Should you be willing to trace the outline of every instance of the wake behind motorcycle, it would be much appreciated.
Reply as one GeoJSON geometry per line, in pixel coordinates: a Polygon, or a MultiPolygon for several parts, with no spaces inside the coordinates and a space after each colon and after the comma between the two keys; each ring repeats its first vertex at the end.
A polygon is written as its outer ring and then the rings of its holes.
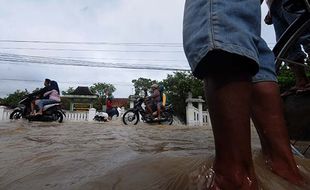
{"type": "Polygon", "coordinates": [[[123,122],[125,125],[129,125],[131,124],[135,125],[139,122],[140,118],[140,114],[143,122],[148,123],[154,123],[159,122],[163,124],[166,124],[171,125],[173,122],[173,112],[172,105],[165,106],[161,111],[161,116],[160,120],[156,120],[149,114],[147,112],[143,107],[142,105],[144,102],[144,98],[140,97],[135,101],[134,106],[134,107],[126,111],[123,116],[123,122]]]}
{"type": "Polygon", "coordinates": [[[61,109],[61,105],[60,103],[56,103],[48,104],[43,107],[43,114],[41,115],[30,115],[31,109],[31,102],[36,98],[32,95],[28,95],[23,99],[19,102],[19,106],[15,108],[13,112],[10,115],[10,119],[13,120],[17,120],[23,118],[27,119],[30,121],[57,121],[60,123],[62,122],[65,115],[64,111],[61,109]]]}

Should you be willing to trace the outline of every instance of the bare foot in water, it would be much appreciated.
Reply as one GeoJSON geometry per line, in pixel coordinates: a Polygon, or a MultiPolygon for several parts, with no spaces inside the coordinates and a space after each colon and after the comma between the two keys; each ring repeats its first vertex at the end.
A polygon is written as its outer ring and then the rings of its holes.
{"type": "Polygon", "coordinates": [[[258,187],[254,171],[250,174],[246,176],[241,177],[240,173],[237,172],[239,171],[233,171],[233,175],[229,178],[228,179],[227,174],[223,175],[221,175],[215,171],[213,167],[209,167],[204,165],[205,166],[200,167],[197,171],[193,172],[191,176],[193,182],[198,190],[219,190],[223,189],[242,190],[256,190],[259,188],[258,187]]]}
{"type": "Polygon", "coordinates": [[[274,156],[276,155],[268,154],[270,155],[265,155],[265,162],[268,167],[272,172],[281,177],[294,184],[299,186],[303,186],[306,184],[302,176],[301,175],[299,170],[295,161],[290,159],[283,154],[284,155],[280,155],[274,156]]]}

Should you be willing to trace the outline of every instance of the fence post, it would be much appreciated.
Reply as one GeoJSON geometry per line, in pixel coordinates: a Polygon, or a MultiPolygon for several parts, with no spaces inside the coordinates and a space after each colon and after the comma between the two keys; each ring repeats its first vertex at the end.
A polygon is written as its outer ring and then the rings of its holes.
{"type": "Polygon", "coordinates": [[[187,105],[186,108],[186,121],[187,125],[192,125],[194,120],[194,114],[192,100],[192,94],[190,91],[188,94],[188,98],[186,100],[187,105]]]}
{"type": "Polygon", "coordinates": [[[4,120],[4,109],[5,107],[4,106],[0,106],[0,120],[4,120]]]}
{"type": "Polygon", "coordinates": [[[203,112],[203,107],[202,102],[203,104],[202,96],[198,96],[198,101],[199,99],[198,103],[198,107],[199,115],[198,119],[199,123],[199,126],[203,126],[203,117],[202,110],[203,112]]]}
{"type": "Polygon", "coordinates": [[[134,95],[130,95],[129,98],[130,108],[133,108],[134,106],[135,96],[134,95]]]}
{"type": "Polygon", "coordinates": [[[96,113],[96,109],[95,108],[91,108],[90,110],[89,108],[88,117],[88,121],[93,121],[94,116],[95,118],[96,113]]]}
{"type": "Polygon", "coordinates": [[[207,126],[211,128],[212,128],[212,125],[209,112],[207,109],[207,126]]]}

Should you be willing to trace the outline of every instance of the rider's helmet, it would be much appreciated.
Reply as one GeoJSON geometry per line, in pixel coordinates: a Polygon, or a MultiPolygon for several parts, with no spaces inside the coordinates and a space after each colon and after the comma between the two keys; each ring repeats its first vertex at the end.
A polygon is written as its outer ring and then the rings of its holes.
{"type": "Polygon", "coordinates": [[[154,83],[156,84],[152,84],[151,87],[153,89],[157,89],[158,88],[158,84],[154,83]]]}

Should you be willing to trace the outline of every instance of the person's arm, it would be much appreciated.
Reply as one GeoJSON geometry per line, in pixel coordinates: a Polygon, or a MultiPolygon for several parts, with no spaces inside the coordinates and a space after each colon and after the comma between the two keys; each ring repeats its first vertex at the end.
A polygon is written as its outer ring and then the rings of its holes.
{"type": "Polygon", "coordinates": [[[151,98],[155,98],[159,96],[160,96],[160,94],[159,90],[155,90],[151,96],[149,97],[151,98]]]}
{"type": "Polygon", "coordinates": [[[54,90],[52,90],[45,92],[43,95],[43,97],[45,97],[49,96],[52,92],[54,90]]]}
{"type": "Polygon", "coordinates": [[[28,95],[33,96],[43,96],[43,94],[47,91],[47,87],[46,87],[39,89],[39,90],[34,92],[28,95]]]}

